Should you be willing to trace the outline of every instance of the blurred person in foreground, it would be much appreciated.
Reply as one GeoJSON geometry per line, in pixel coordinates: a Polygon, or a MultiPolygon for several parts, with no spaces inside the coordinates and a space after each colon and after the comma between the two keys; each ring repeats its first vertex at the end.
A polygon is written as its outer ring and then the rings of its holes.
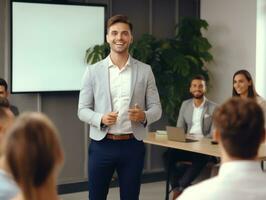
{"type": "Polygon", "coordinates": [[[252,199],[261,200],[265,199],[266,195],[265,184],[266,186],[266,174],[261,170],[260,163],[258,159],[258,151],[261,143],[265,142],[264,116],[261,108],[254,100],[247,98],[243,99],[241,98],[235,97],[230,99],[215,111],[214,118],[214,125],[216,129],[214,133],[214,137],[220,143],[222,164],[220,168],[218,176],[202,182],[186,189],[178,199],[183,200],[189,200],[193,199],[202,200],[216,200],[233,199],[250,200],[252,199]]]}
{"type": "Polygon", "coordinates": [[[4,142],[4,154],[6,158],[7,165],[13,175],[14,179],[17,183],[21,190],[21,193],[16,196],[13,200],[59,200],[56,186],[58,173],[63,163],[64,158],[62,149],[58,138],[58,134],[56,129],[52,122],[44,115],[40,113],[26,113],[19,116],[7,134],[7,136],[4,142]]]}

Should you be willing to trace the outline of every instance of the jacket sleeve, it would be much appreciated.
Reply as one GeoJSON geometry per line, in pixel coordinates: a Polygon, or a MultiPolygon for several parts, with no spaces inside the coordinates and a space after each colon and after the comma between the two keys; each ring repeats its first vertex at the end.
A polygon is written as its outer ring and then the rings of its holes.
{"type": "Polygon", "coordinates": [[[150,67],[149,71],[147,84],[147,88],[145,96],[146,106],[146,111],[144,111],[146,116],[147,123],[144,125],[148,125],[160,119],[162,112],[162,110],[159,96],[158,91],[156,85],[155,79],[152,71],[150,67]]]}
{"type": "Polygon", "coordinates": [[[217,104],[213,104],[215,103],[211,104],[211,111],[213,111],[209,114],[211,114],[211,124],[208,134],[204,137],[212,138],[213,136],[213,132],[215,128],[214,129],[213,119],[213,115],[217,107],[217,104]]]}
{"type": "Polygon", "coordinates": [[[101,119],[103,115],[103,114],[95,112],[94,109],[94,102],[93,83],[93,76],[91,71],[91,67],[89,66],[86,71],[83,78],[79,97],[78,110],[78,116],[80,120],[85,122],[91,125],[92,126],[99,128],[97,129],[101,129],[100,123],[101,125],[101,119]]]}
{"type": "Polygon", "coordinates": [[[183,128],[185,131],[186,132],[187,132],[187,128],[184,116],[185,110],[185,102],[183,102],[180,109],[178,117],[177,124],[176,126],[179,127],[183,128]]]}

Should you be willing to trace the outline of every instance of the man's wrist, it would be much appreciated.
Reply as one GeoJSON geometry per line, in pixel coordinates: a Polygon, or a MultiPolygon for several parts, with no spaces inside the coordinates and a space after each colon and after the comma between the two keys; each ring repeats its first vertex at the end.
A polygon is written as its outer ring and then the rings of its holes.
{"type": "Polygon", "coordinates": [[[105,125],[105,124],[101,122],[100,125],[100,126],[102,129],[107,127],[107,125],[105,125]]]}
{"type": "Polygon", "coordinates": [[[144,119],[145,120],[141,121],[141,125],[142,123],[145,127],[147,124],[147,120],[145,112],[144,113],[144,119]]]}

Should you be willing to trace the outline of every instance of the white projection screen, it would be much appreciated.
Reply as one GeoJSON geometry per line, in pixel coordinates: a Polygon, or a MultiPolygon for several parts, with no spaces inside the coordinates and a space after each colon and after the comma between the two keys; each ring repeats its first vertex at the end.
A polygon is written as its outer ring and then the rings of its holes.
{"type": "Polygon", "coordinates": [[[86,49],[95,45],[104,43],[105,6],[63,4],[33,3],[17,1],[13,1],[11,7],[11,17],[12,21],[11,30],[11,93],[36,92],[73,91],[79,91],[81,84],[81,80],[86,67],[85,58],[86,49]]]}

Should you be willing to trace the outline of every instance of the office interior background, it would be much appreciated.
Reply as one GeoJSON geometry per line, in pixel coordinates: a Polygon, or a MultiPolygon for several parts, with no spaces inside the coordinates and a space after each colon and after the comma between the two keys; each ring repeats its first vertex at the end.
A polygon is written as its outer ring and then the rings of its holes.
{"type": "MultiPolygon", "coordinates": [[[[149,33],[159,38],[167,38],[175,35],[175,26],[181,17],[186,16],[190,16],[199,17],[206,20],[209,24],[209,29],[204,34],[213,46],[211,51],[215,60],[208,64],[207,67],[210,73],[210,85],[207,97],[219,104],[231,96],[232,88],[232,76],[234,72],[240,69],[248,69],[256,81],[256,88],[258,92],[262,97],[266,98],[266,82],[265,78],[266,70],[266,0],[93,0],[70,0],[64,2],[100,4],[106,5],[107,11],[107,18],[115,14],[125,14],[129,16],[134,26],[134,38],[137,39],[144,33],[149,33]]],[[[62,142],[65,152],[66,159],[65,164],[59,178],[59,184],[79,183],[87,181],[87,150],[89,143],[89,130],[87,125],[79,121],[77,116],[78,92],[52,92],[48,93],[37,93],[11,94],[11,102],[20,108],[20,112],[29,111],[41,111],[48,115],[54,122],[59,129],[62,142]]],[[[10,84],[10,0],[0,0],[0,76],[5,78],[10,84]]],[[[146,157],[144,174],[157,175],[163,171],[161,156],[165,149],[158,147],[147,145],[146,157]]],[[[161,121],[152,128],[164,128],[166,122],[161,121]]],[[[24,76],[28,80],[27,71],[20,76],[24,76]]],[[[52,0],[46,0],[46,2],[52,2],[52,0]]]]}

